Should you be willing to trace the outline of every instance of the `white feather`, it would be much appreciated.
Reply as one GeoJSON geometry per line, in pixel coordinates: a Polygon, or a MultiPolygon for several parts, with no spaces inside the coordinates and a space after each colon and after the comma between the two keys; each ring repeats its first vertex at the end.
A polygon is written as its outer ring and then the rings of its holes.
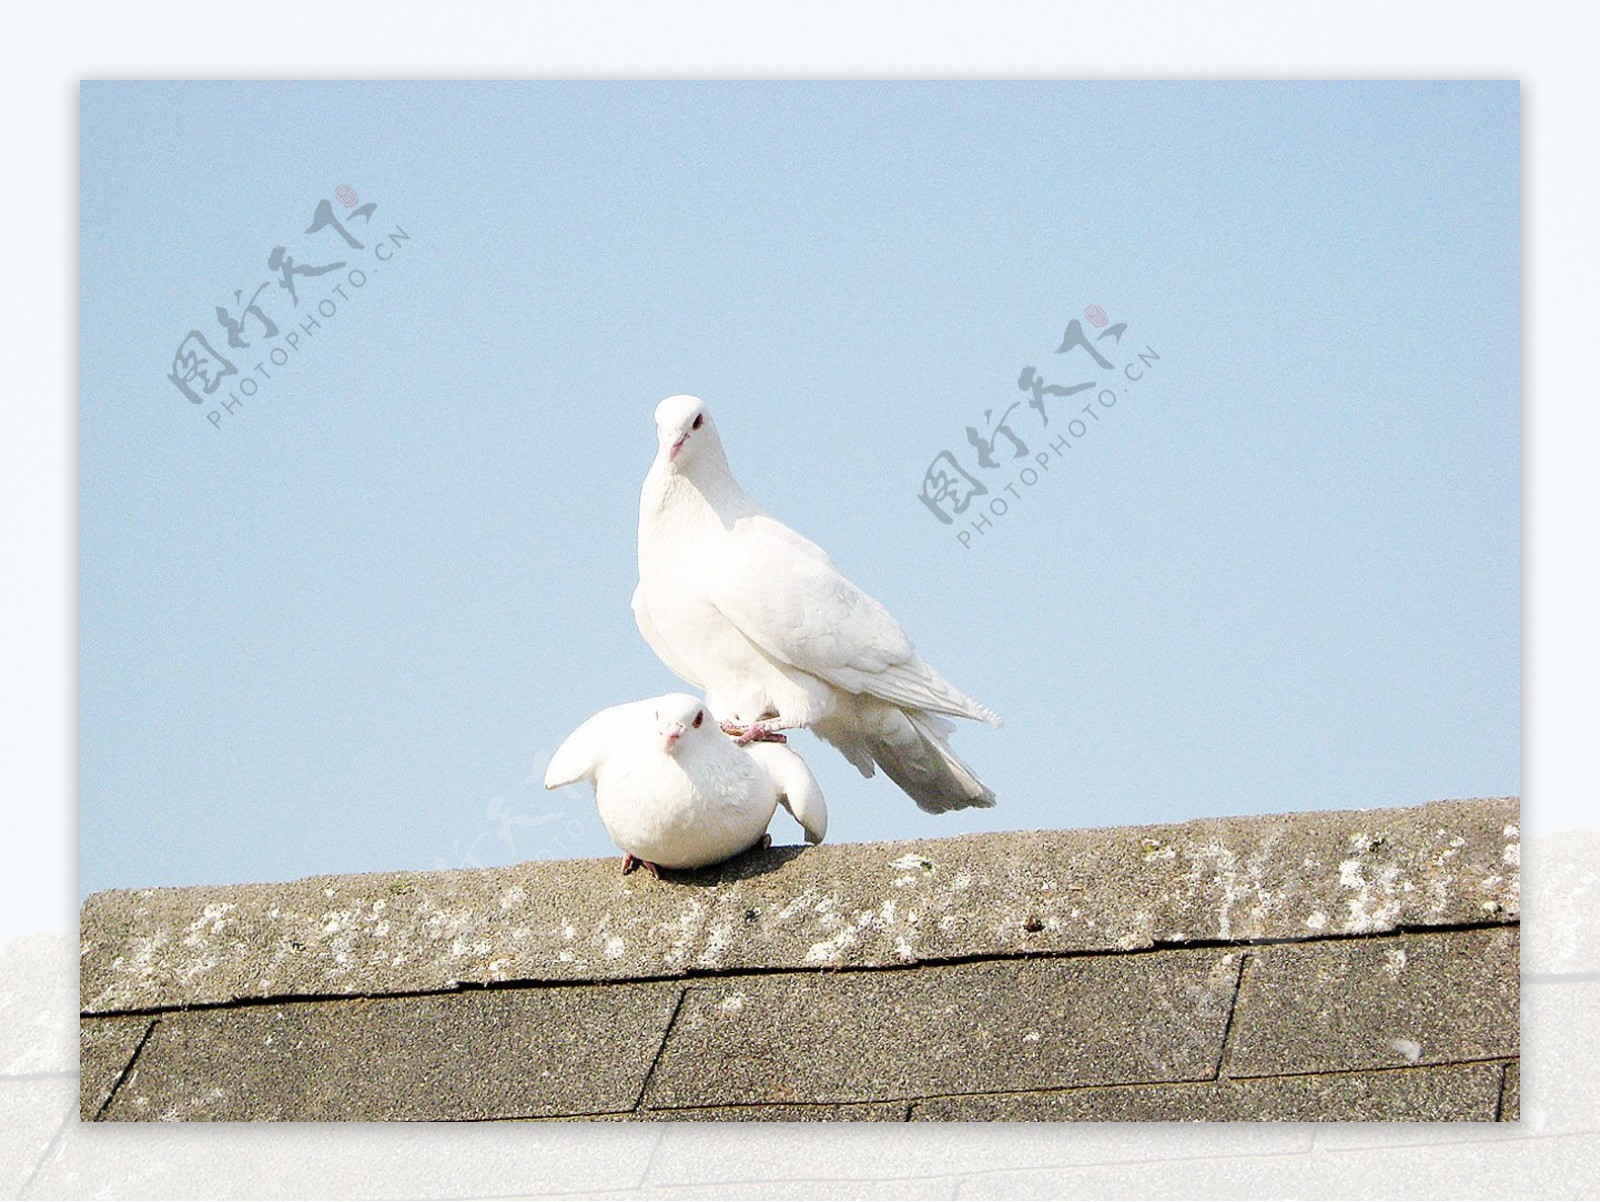
{"type": "Polygon", "coordinates": [[[696,868],[720,862],[753,846],[765,833],[777,805],[782,801],[805,827],[809,842],[819,842],[826,828],[826,807],[805,763],[786,748],[743,748],[725,734],[702,701],[686,694],[671,694],[603,709],[579,726],[558,748],[546,772],[545,786],[552,789],[583,780],[592,781],[601,822],[618,847],[639,859],[665,868],[696,868]]]}
{"type": "Polygon", "coordinates": [[[879,765],[926,810],[992,805],[994,794],[952,753],[940,714],[1000,724],[995,713],[955,688],[918,655],[904,631],[882,605],[841,574],[822,549],[761,511],[734,480],[713,421],[696,397],[670,397],[657,408],[658,452],[641,492],[638,556],[640,578],[633,605],[640,632],[670,670],[702,689],[718,718],[743,723],[770,718],[785,726],[810,726],[868,776],[879,765]]]}
{"type": "Polygon", "coordinates": [[[828,817],[826,803],[819,785],[803,759],[788,746],[770,742],[753,742],[745,750],[762,765],[779,789],[778,801],[803,828],[808,843],[815,845],[823,841],[826,833],[828,817]]]}

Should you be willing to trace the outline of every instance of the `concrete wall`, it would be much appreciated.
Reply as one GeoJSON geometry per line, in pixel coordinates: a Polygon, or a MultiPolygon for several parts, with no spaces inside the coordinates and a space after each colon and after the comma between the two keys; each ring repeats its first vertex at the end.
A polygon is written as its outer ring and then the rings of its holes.
{"type": "Polygon", "coordinates": [[[479,871],[316,878],[288,884],[113,892],[90,897],[82,913],[80,1114],[86,1119],[793,1119],[870,1120],[1075,1119],[1510,1120],[1519,1116],[1519,841],[1514,798],[1394,809],[1210,820],[1176,826],[969,836],[937,841],[772,849],[701,875],[620,877],[617,860],[530,864],[479,871]]]}

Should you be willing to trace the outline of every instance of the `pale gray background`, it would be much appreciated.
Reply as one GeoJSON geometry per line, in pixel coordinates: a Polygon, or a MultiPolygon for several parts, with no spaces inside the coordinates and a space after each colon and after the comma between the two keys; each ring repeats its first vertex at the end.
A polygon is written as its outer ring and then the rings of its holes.
{"type": "MultiPolygon", "coordinates": [[[[12,636],[0,644],[0,780],[6,795],[0,910],[7,931],[70,931],[75,923],[75,292],[76,80],[87,75],[402,75],[663,74],[1344,75],[1521,77],[1525,83],[1527,480],[1527,805],[1584,814],[1600,790],[1591,734],[1597,727],[1591,515],[1600,509],[1588,291],[1597,267],[1591,132],[1600,113],[1600,79],[1591,68],[1596,15],[1566,3],[1526,5],[1513,21],[1492,4],[1144,5],[1135,13],[1103,7],[1009,6],[1003,15],[923,4],[887,6],[872,13],[823,4],[775,18],[738,5],[700,5],[690,14],[643,15],[617,4],[530,14],[508,4],[464,11],[457,25],[406,18],[404,8],[286,4],[267,15],[198,13],[188,5],[152,5],[137,11],[64,5],[30,12],[31,35],[8,40],[0,109],[13,184],[5,196],[12,287],[0,291],[0,315],[8,337],[7,437],[0,441],[0,551],[8,565],[3,604],[12,636]]],[[[972,1196],[1169,1193],[1378,1196],[1386,1193],[1592,1196],[1600,1179],[1594,1159],[1593,1069],[1572,1054],[1593,1045],[1594,1005],[1562,1002],[1537,981],[1527,990],[1529,1063],[1542,1039],[1545,1089],[1564,1091],[1571,1135],[1529,1124],[1515,1144],[1484,1144],[1416,1151],[1352,1150],[1339,1177],[1312,1161],[1305,1176],[1280,1157],[1198,1164],[1175,1142],[1152,1148],[1148,1131],[1092,1132],[1108,1175],[1069,1179],[1060,1132],[938,1131],[963,1168],[1023,1175],[976,1185],[972,1196]]],[[[76,1192],[110,1195],[139,1174],[138,1155],[177,1171],[175,1189],[270,1196],[312,1189],[358,1195],[380,1183],[360,1166],[393,1166],[395,1148],[420,1157],[414,1133],[286,1130],[169,1132],[165,1141],[101,1140],[78,1168],[76,1192]]],[[[22,943],[6,947],[7,1002],[59,1017],[49,1050],[5,1062],[1,1192],[20,1188],[46,1146],[80,1139],[71,1115],[73,959],[64,933],[31,958],[22,943]]],[[[503,1131],[466,1132],[438,1149],[431,1182],[410,1181],[412,1192],[588,1191],[635,1186],[649,1158],[637,1131],[548,1130],[525,1152],[503,1131]]],[[[790,1142],[787,1195],[844,1193],[848,1178],[895,1177],[926,1166],[926,1151],[890,1154],[878,1132],[771,1133],[790,1142]]],[[[658,1192],[718,1180],[742,1131],[683,1132],[658,1192]]],[[[1548,917],[1576,952],[1545,972],[1594,977],[1593,942],[1578,925],[1591,906],[1548,917]]],[[[857,1189],[861,1197],[913,1192],[889,1185],[857,1189]]],[[[1539,853],[1529,847],[1530,895],[1539,853]]]]}

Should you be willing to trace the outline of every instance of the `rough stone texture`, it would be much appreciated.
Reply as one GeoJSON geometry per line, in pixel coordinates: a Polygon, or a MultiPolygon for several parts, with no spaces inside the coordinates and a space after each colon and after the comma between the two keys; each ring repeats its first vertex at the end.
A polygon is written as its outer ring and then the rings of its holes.
{"type": "Polygon", "coordinates": [[[760,1105],[667,1109],[645,1108],[632,1117],[652,1121],[673,1121],[816,1122],[901,1122],[907,1118],[907,1104],[898,1102],[879,1104],[783,1105],[760,1105]]]}
{"type": "Polygon", "coordinates": [[[768,1105],[762,1104],[716,1107],[652,1108],[641,1106],[634,1111],[598,1114],[570,1115],[524,1121],[562,1123],[585,1122],[725,1122],[793,1123],[820,1122],[904,1122],[908,1116],[908,1102],[882,1103],[798,1105],[768,1105]]]}
{"type": "MultiPolygon", "coordinates": [[[[784,1171],[815,1171],[815,1122],[874,1122],[879,1165],[900,1164],[898,1180],[966,1188],[977,1168],[911,1119],[1388,1119],[1457,1140],[1439,1121],[1521,1114],[1517,1002],[1518,877],[1515,804],[1494,800],[1108,831],[1002,835],[756,854],[709,874],[664,881],[617,875],[615,861],[525,865],[506,870],[344,878],[230,889],[121,892],[89,899],[82,916],[82,1114],[103,1119],[573,1119],[661,1121],[644,1176],[619,1188],[676,1187],[678,1159],[699,1146],[696,1122],[749,1121],[746,1148],[715,1181],[765,1192],[784,1171]]],[[[1188,1155],[1288,1156],[1310,1151],[1310,1129],[1284,1123],[1181,1138],[1152,1123],[1136,1139],[1188,1155]]],[[[1109,1136],[1031,1137],[1024,1122],[995,1168],[1028,1154],[1092,1161],[1109,1136]]],[[[73,1190],[68,1137],[39,1170],[37,1189],[73,1190]]],[[[828,1138],[832,1150],[860,1141],[846,1124],[828,1138]]],[[[1588,995],[1562,976],[1559,986],[1581,1009],[1588,995]]],[[[555,1131],[568,1124],[533,1121],[515,1127],[555,1131]]]]}
{"type": "Polygon", "coordinates": [[[1221,1081],[1190,1084],[1106,1088],[931,1099],[913,1104],[912,1121],[1288,1121],[1487,1122],[1495,1120],[1500,1097],[1502,1069],[1497,1063],[1445,1067],[1221,1081]]]}
{"type": "Polygon", "coordinates": [[[1520,1121],[1520,1062],[1512,1062],[1506,1065],[1503,1074],[1499,1119],[1503,1122],[1515,1123],[1520,1121]]]}
{"type": "Polygon", "coordinates": [[[1252,951],[1244,971],[1224,1073],[1233,1077],[1349,1070],[1515,1057],[1519,1047],[1519,960],[1516,928],[1505,928],[1271,947],[1252,951]]]}
{"type": "MultiPolygon", "coordinates": [[[[1506,1102],[1501,1114],[1504,1137],[1547,1141],[1568,1134],[1600,1135],[1600,1041],[1593,1036],[1600,1028],[1600,980],[1530,980],[1525,977],[1521,988],[1523,1013],[1521,1057],[1509,1063],[1506,1102]]],[[[1482,1138],[1440,1128],[1407,1129],[1391,1126],[1367,1125],[1332,1128],[1318,1135],[1318,1147],[1343,1150],[1406,1147],[1482,1138]]],[[[1600,1197],[1600,1188],[1587,1191],[1600,1197]]]]}
{"type": "Polygon", "coordinates": [[[771,849],[712,870],[661,882],[617,873],[615,860],[527,864],[487,870],[313,878],[288,884],[114,891],[91,896],[82,913],[81,1008],[90,1014],[264,998],[443,990],[461,982],[622,980],[708,970],[881,966],[1004,953],[1123,951],[1204,940],[1299,939],[1516,918],[1520,905],[1517,800],[1494,799],[1403,808],[1205,820],[1174,826],[978,835],[927,841],[771,849]]]}
{"type": "Polygon", "coordinates": [[[148,1033],[155,1020],[144,1016],[127,1016],[114,1018],[83,1019],[80,1037],[79,1070],[80,1118],[87,1121],[99,1116],[148,1033]]]}
{"type": "Polygon", "coordinates": [[[646,1095],[647,1105],[716,1105],[743,1102],[810,1103],[900,1099],[957,1092],[1046,1088],[1097,1083],[1204,1079],[1215,1073],[1237,977],[1238,953],[1206,950],[1135,956],[1099,956],[1024,962],[1006,961],[897,972],[765,976],[690,987],[646,1095]]]}
{"type": "Polygon", "coordinates": [[[461,1120],[626,1110],[634,1106],[676,1004],[678,991],[669,985],[476,992],[442,996],[261,1006],[182,1013],[161,1017],[106,1113],[112,1120],[461,1120]]]}

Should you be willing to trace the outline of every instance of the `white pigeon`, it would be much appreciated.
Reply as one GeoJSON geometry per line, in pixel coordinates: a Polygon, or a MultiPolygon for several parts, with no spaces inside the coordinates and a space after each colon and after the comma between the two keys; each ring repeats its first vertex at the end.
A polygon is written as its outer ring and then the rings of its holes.
{"type": "Polygon", "coordinates": [[[715,864],[770,840],[765,833],[777,805],[782,803],[803,827],[808,843],[818,844],[826,834],[827,814],[822,792],[803,759],[786,747],[767,742],[742,747],[708,717],[705,703],[687,694],[671,694],[603,709],[578,727],[556,751],[546,770],[545,788],[553,789],[582,780],[592,781],[600,818],[610,837],[624,852],[624,874],[641,864],[654,875],[658,868],[689,869],[715,864]]]}
{"type": "Polygon", "coordinates": [[[743,491],[731,473],[716,427],[700,399],[680,394],[663,400],[654,412],[659,447],[642,489],[638,538],[639,582],[631,602],[640,633],[670,670],[703,691],[715,716],[742,741],[765,739],[778,730],[805,726],[839,749],[866,777],[879,767],[926,811],[992,806],[995,794],[952,752],[946,736],[954,729],[940,714],[1000,723],[996,714],[952,686],[918,655],[903,630],[882,605],[842,575],[819,547],[763,512],[743,491]]]}

